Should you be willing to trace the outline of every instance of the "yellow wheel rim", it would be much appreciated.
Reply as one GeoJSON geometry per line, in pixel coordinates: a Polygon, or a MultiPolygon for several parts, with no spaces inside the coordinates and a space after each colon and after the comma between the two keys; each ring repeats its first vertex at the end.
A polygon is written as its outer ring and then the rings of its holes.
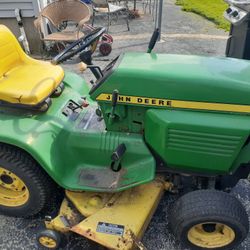
{"type": "Polygon", "coordinates": [[[188,233],[188,240],[193,244],[200,247],[206,248],[210,248],[211,249],[226,246],[233,242],[235,238],[235,234],[233,230],[228,226],[224,224],[220,223],[209,222],[196,225],[191,228],[188,233]]]}
{"type": "Polygon", "coordinates": [[[46,236],[43,236],[39,238],[39,240],[40,244],[48,248],[54,248],[58,245],[57,244],[55,240],[51,238],[46,236]]]}
{"type": "Polygon", "coordinates": [[[0,167],[0,205],[11,207],[15,207],[23,205],[28,201],[29,197],[29,191],[28,189],[22,180],[16,175],[10,171],[2,167],[0,167]]]}

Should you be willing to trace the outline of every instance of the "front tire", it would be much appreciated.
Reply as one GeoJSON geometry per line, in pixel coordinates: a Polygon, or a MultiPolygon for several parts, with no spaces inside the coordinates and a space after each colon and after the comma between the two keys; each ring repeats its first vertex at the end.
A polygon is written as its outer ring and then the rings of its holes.
{"type": "Polygon", "coordinates": [[[234,248],[240,244],[247,236],[249,229],[249,223],[248,216],[243,206],[236,198],[229,194],[214,190],[199,190],[187,194],[178,199],[173,208],[170,214],[170,226],[174,234],[184,247],[197,250],[206,249],[229,250],[234,248]]]}
{"type": "Polygon", "coordinates": [[[0,144],[0,213],[8,216],[21,217],[27,217],[32,216],[40,212],[51,198],[52,182],[40,166],[27,153],[20,149],[4,144],[0,144]]]}

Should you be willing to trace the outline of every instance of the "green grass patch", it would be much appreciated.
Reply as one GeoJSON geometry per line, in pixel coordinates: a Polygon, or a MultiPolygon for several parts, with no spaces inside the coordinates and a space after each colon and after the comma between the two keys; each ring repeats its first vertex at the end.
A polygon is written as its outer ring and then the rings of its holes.
{"type": "Polygon", "coordinates": [[[229,30],[230,26],[229,22],[224,19],[223,14],[226,8],[227,8],[227,4],[222,0],[176,0],[176,4],[182,6],[183,11],[193,12],[202,16],[213,22],[217,25],[217,27],[221,28],[227,31],[229,30]]]}

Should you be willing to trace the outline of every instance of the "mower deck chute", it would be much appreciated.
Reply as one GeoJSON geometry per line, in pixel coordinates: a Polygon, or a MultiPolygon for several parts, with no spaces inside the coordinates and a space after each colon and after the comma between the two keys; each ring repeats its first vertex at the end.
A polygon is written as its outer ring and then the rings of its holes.
{"type": "Polygon", "coordinates": [[[161,178],[157,178],[157,179],[148,184],[138,186],[134,188],[115,194],[107,193],[77,192],[66,191],[66,197],[63,202],[58,216],[52,220],[46,223],[47,229],[53,229],[64,233],[67,232],[74,232],[98,243],[110,249],[121,249],[125,250],[132,249],[134,245],[138,244],[161,198],[163,193],[167,186],[161,178]]]}

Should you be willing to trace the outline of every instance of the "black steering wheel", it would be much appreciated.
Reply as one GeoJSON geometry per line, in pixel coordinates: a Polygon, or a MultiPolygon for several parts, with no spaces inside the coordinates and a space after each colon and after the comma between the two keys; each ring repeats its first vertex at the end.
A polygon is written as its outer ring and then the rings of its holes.
{"type": "Polygon", "coordinates": [[[105,28],[97,28],[85,36],[79,39],[70,45],[61,52],[56,56],[52,59],[51,63],[55,65],[56,65],[65,61],[71,58],[77,54],[85,49],[92,44],[104,34],[106,30],[105,28]]]}

